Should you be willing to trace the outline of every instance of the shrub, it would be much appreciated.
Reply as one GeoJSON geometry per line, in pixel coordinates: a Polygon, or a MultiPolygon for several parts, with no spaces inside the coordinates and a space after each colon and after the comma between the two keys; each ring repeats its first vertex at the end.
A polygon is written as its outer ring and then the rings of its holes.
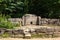
{"type": "Polygon", "coordinates": [[[4,15],[0,15],[0,28],[4,28],[11,29],[17,26],[17,24],[14,24],[7,20],[7,17],[4,15]]]}

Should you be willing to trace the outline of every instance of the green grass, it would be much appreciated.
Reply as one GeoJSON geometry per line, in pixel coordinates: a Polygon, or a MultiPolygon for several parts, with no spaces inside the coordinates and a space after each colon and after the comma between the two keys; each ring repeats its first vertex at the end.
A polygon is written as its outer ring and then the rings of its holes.
{"type": "Polygon", "coordinates": [[[35,38],[41,38],[45,37],[45,34],[32,34],[32,36],[30,37],[35,38]]]}

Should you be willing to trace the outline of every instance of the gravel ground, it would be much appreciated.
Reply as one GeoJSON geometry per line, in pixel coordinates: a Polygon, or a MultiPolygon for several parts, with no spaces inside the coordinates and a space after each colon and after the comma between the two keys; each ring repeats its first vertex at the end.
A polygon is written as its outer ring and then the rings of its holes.
{"type": "Polygon", "coordinates": [[[0,40],[60,40],[60,38],[39,38],[27,39],[15,38],[0,38],[0,40]]]}

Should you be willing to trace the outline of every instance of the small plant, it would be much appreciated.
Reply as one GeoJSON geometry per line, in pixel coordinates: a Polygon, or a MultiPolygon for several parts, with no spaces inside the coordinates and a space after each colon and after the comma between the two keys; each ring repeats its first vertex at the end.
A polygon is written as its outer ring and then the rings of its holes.
{"type": "Polygon", "coordinates": [[[1,14],[0,17],[0,28],[4,28],[11,29],[17,26],[17,24],[14,24],[9,21],[8,21],[6,16],[1,14]]]}

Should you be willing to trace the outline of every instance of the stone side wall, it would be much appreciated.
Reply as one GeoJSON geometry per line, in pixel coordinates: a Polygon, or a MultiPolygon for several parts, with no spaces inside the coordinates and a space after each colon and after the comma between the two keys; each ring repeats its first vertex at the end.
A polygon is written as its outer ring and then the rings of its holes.
{"type": "MultiPolygon", "coordinates": [[[[39,18],[39,25],[56,25],[60,26],[60,19],[51,19],[43,18],[39,18]]],[[[27,25],[31,25],[29,24],[33,25],[36,25],[37,21],[37,17],[29,17],[31,18],[26,18],[25,24],[27,25]],[[32,21],[32,24],[31,23],[32,21]]],[[[7,19],[13,23],[21,23],[23,25],[24,25],[23,22],[24,23],[23,19],[19,18],[8,18],[10,19],[7,19]]]]}
{"type": "Polygon", "coordinates": [[[44,24],[48,25],[52,24],[50,25],[60,25],[60,19],[52,19],[42,18],[40,21],[40,25],[44,25],[44,24]]]}
{"type": "MultiPolygon", "coordinates": [[[[42,33],[43,36],[43,32],[45,35],[44,36],[47,35],[47,37],[50,35],[53,37],[54,35],[56,35],[60,37],[60,27],[40,27],[40,28],[34,29],[34,31],[28,28],[30,30],[26,30],[27,28],[24,30],[23,29],[2,29],[2,28],[0,28],[0,35],[5,34],[6,33],[10,35],[10,37],[13,37],[13,36],[16,37],[15,35],[17,35],[18,38],[20,36],[21,37],[20,35],[21,35],[25,37],[26,34],[28,35],[28,32],[29,34],[32,35],[32,34],[34,35],[34,34],[39,34],[42,33]]],[[[28,36],[27,37],[28,37],[28,36]]]]}
{"type": "Polygon", "coordinates": [[[20,18],[9,18],[8,21],[10,21],[14,24],[18,24],[20,27],[22,24],[22,19],[20,18]]]}

